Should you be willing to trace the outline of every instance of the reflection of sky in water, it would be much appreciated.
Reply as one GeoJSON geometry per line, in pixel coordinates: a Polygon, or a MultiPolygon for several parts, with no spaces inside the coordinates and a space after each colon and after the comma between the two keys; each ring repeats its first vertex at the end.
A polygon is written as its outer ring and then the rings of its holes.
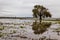
{"type": "Polygon", "coordinates": [[[60,26],[60,24],[52,24],[50,28],[59,28],[60,26]]]}
{"type": "MultiPolygon", "coordinates": [[[[40,38],[40,37],[46,36],[48,38],[50,37],[51,39],[59,39],[60,40],[60,36],[58,36],[56,32],[52,32],[53,31],[53,29],[56,29],[57,28],[60,27],[60,24],[53,24],[50,26],[50,28],[48,28],[48,30],[42,34],[37,34],[36,36],[34,33],[33,33],[32,26],[31,26],[31,23],[33,23],[34,20],[33,21],[32,20],[20,20],[18,19],[18,20],[15,20],[15,19],[0,19],[0,22],[8,22],[9,21],[9,22],[14,22],[14,23],[22,23],[25,24],[25,23],[28,23],[26,25],[24,25],[25,28],[24,29],[15,29],[18,30],[18,32],[22,33],[22,35],[24,35],[27,36],[28,38],[35,38],[36,39],[40,38]],[[26,31],[24,33],[22,33],[24,30],[26,31]]],[[[15,26],[17,26],[16,28],[18,27],[16,24],[15,26]]],[[[8,28],[7,30],[9,30],[8,28]]],[[[18,34],[17,32],[16,34],[18,34]]],[[[13,30],[13,28],[12,29],[13,30]]],[[[20,26],[20,25],[19,25],[20,26]]]]}
{"type": "Polygon", "coordinates": [[[59,24],[52,24],[50,28],[48,29],[49,30],[42,34],[42,35],[47,37],[48,39],[50,37],[52,39],[59,39],[60,40],[60,36],[56,34],[58,33],[56,32],[52,32],[53,30],[58,28],[59,26],[60,28],[59,24]]]}

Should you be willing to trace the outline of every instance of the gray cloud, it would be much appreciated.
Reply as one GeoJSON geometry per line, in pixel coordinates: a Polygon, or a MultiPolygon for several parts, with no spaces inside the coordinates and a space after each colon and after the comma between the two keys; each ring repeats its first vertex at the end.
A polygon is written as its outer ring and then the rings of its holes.
{"type": "Polygon", "coordinates": [[[49,9],[49,10],[53,16],[54,17],[60,17],[59,14],[60,16],[59,12],[60,14],[60,8],[59,10],[60,4],[60,0],[0,0],[0,16],[21,16],[19,17],[24,16],[32,16],[32,10],[34,5],[39,4],[44,6],[49,9]]]}

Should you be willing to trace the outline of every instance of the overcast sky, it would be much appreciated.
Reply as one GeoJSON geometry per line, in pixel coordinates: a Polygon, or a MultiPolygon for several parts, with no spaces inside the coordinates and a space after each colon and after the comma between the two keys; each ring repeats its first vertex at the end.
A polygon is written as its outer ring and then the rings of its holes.
{"type": "Polygon", "coordinates": [[[0,16],[13,16],[26,17],[31,17],[32,15],[32,10],[34,5],[37,5],[35,4],[46,6],[44,7],[48,8],[52,15],[52,17],[59,17],[60,19],[60,0],[0,0],[0,16]]]}

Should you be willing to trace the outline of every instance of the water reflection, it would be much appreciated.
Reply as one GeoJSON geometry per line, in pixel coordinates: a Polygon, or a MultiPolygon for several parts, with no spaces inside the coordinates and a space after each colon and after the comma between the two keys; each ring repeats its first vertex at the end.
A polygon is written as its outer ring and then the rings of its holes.
{"type": "Polygon", "coordinates": [[[33,31],[34,29],[34,34],[43,34],[46,30],[47,32],[47,28],[49,28],[51,24],[51,22],[42,22],[41,24],[38,22],[33,22],[32,27],[33,31]]]}

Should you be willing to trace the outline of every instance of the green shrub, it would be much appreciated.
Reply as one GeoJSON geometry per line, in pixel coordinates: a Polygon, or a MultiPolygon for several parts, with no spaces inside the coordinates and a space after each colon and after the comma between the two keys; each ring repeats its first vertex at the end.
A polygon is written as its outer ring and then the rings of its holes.
{"type": "Polygon", "coordinates": [[[16,33],[15,29],[14,31],[13,29],[13,33],[16,33]]]}
{"type": "Polygon", "coordinates": [[[0,37],[4,36],[3,35],[3,33],[0,33],[0,37]]]}
{"type": "Polygon", "coordinates": [[[20,28],[25,28],[22,26],[20,26],[20,28]]]}
{"type": "Polygon", "coordinates": [[[3,30],[5,28],[2,26],[0,26],[0,30],[3,30]]]}
{"type": "Polygon", "coordinates": [[[56,22],[59,24],[60,24],[60,22],[56,22]]]}

